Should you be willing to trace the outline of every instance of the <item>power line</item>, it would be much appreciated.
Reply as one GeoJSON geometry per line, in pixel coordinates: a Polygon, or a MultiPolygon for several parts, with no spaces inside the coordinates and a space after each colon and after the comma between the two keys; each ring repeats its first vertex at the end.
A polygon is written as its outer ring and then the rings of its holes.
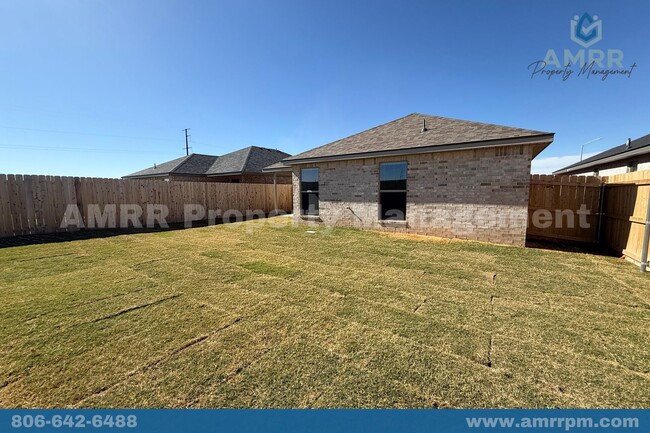
{"type": "Polygon", "coordinates": [[[177,140],[174,139],[163,138],[143,137],[131,136],[119,135],[96,133],[73,131],[54,130],[33,128],[16,127],[8,126],[0,126],[0,128],[4,129],[17,130],[60,134],[75,135],[94,136],[114,138],[131,139],[137,140],[156,141],[167,141],[172,142],[177,140]]]}
{"type": "MultiPolygon", "coordinates": [[[[0,144],[0,148],[4,149],[27,150],[61,151],[78,152],[87,152],[94,153],[92,152],[107,153],[127,153],[131,154],[134,153],[151,154],[151,151],[118,149],[93,149],[89,148],[67,147],[51,147],[45,146],[23,145],[10,145],[0,144]]],[[[160,152],[156,151],[156,154],[163,153],[171,154],[172,152],[168,151],[160,152]]]]}

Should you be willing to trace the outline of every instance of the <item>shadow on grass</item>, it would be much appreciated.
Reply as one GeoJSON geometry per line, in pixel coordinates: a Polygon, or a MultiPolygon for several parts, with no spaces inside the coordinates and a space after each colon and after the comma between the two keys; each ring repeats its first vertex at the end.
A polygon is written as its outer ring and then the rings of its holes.
{"type": "MultiPolygon", "coordinates": [[[[208,220],[197,221],[193,221],[191,227],[185,227],[185,223],[170,223],[168,228],[159,227],[149,228],[125,228],[81,230],[73,232],[63,232],[44,234],[34,234],[0,238],[0,249],[10,247],[75,241],[102,238],[133,234],[154,233],[182,230],[190,228],[197,228],[230,223],[235,221],[225,221],[222,219],[218,219],[213,223],[209,225],[208,220]]],[[[257,216],[249,219],[259,219],[257,216]]],[[[272,217],[275,215],[270,215],[267,217],[272,217]]]]}
{"type": "Polygon", "coordinates": [[[559,251],[565,252],[589,254],[593,255],[615,257],[620,257],[621,254],[603,245],[578,242],[562,241],[552,241],[537,239],[532,239],[526,238],[526,248],[531,248],[535,249],[559,251]]]}

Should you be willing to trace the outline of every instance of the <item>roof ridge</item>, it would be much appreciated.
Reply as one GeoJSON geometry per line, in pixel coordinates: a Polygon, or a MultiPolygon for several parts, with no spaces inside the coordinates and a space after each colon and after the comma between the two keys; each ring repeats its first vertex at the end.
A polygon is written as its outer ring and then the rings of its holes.
{"type": "Polygon", "coordinates": [[[480,143],[486,144],[491,141],[520,138],[542,136],[552,139],[553,133],[510,126],[424,114],[415,112],[394,120],[380,124],[349,136],[322,145],[284,159],[287,162],[300,161],[306,158],[321,158],[346,155],[370,153],[380,151],[399,151],[412,148],[419,148],[457,144],[480,143]],[[422,134],[421,122],[426,122],[427,130],[432,131],[426,134],[422,134]]]}
{"type": "MultiPolygon", "coordinates": [[[[384,126],[393,123],[411,116],[419,114],[420,113],[411,113],[401,117],[375,126],[361,131],[357,133],[333,141],[311,149],[309,149],[310,152],[332,144],[340,141],[346,139],[365,133],[384,126]]],[[[306,152],[300,152],[302,153],[285,158],[286,159],[292,158],[306,152]]]]}
{"type": "Polygon", "coordinates": [[[168,173],[173,173],[178,169],[188,160],[189,160],[192,155],[194,155],[195,154],[190,154],[183,157],[183,158],[178,164],[171,169],[170,169],[168,173]]]}
{"type": "Polygon", "coordinates": [[[246,168],[252,154],[252,150],[254,146],[250,146],[246,149],[248,149],[248,153],[244,162],[244,163],[241,168],[242,173],[245,172],[246,172],[246,168]]]}
{"type": "Polygon", "coordinates": [[[482,125],[499,127],[523,131],[537,132],[547,134],[548,132],[543,131],[524,128],[516,127],[494,123],[485,122],[481,122],[456,118],[443,116],[418,113],[412,113],[417,114],[423,116],[440,119],[455,121],[482,125]]]}
{"type": "Polygon", "coordinates": [[[280,153],[286,153],[276,148],[272,148],[260,146],[256,146],[254,145],[250,147],[253,147],[261,150],[265,150],[280,153]]]}

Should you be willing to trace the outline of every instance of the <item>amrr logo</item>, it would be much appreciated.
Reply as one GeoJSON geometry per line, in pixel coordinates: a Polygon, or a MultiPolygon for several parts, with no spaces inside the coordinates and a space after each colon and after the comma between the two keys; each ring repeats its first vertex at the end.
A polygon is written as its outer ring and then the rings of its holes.
{"type": "Polygon", "coordinates": [[[583,47],[588,48],[593,45],[602,40],[602,21],[596,15],[592,16],[585,12],[580,18],[577,14],[570,23],[571,31],[570,36],[571,40],[577,43],[583,47]]]}
{"type": "Polygon", "coordinates": [[[585,12],[580,16],[576,14],[570,22],[570,39],[581,47],[566,47],[560,50],[549,48],[543,59],[532,62],[528,65],[528,69],[531,73],[530,78],[543,77],[550,80],[554,77],[560,77],[563,82],[572,77],[583,77],[588,79],[593,76],[598,76],[603,82],[609,77],[618,75],[630,78],[633,71],[638,65],[634,62],[628,66],[623,63],[624,57],[624,51],[618,48],[595,48],[594,45],[603,39],[602,22],[598,16],[585,12]]]}

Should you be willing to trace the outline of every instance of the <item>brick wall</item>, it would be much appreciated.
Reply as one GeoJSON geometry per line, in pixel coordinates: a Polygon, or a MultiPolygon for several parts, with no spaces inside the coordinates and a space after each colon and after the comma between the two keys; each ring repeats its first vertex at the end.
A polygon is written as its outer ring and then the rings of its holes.
{"type": "Polygon", "coordinates": [[[302,165],[294,168],[293,176],[294,188],[294,218],[298,221],[305,221],[300,215],[300,193],[299,174],[301,168],[319,167],[320,221],[324,224],[400,232],[414,233],[518,245],[524,245],[525,241],[532,147],[527,146],[504,147],[424,154],[400,157],[374,158],[302,165]],[[407,161],[407,209],[405,222],[380,222],[379,217],[378,195],[379,181],[379,163],[392,161],[407,161]]]}

